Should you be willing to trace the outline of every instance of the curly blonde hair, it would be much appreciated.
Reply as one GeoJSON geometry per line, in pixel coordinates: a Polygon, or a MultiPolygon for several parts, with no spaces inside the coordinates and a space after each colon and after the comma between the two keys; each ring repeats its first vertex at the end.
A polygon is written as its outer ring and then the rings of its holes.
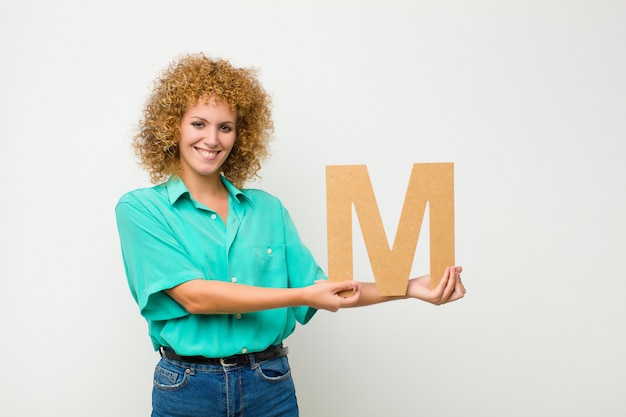
{"type": "Polygon", "coordinates": [[[152,93],[148,99],[133,142],[133,146],[142,166],[149,172],[152,182],[156,184],[166,181],[169,177],[180,173],[179,141],[180,137],[180,122],[186,110],[202,99],[209,98],[218,102],[226,102],[237,115],[236,126],[236,141],[229,156],[222,166],[222,174],[236,186],[241,188],[245,182],[253,179],[258,176],[262,161],[268,154],[268,144],[273,131],[273,124],[271,114],[271,99],[257,80],[257,73],[254,69],[234,68],[228,61],[220,59],[213,60],[202,54],[189,54],[181,57],[170,64],[155,82],[152,93]]]}

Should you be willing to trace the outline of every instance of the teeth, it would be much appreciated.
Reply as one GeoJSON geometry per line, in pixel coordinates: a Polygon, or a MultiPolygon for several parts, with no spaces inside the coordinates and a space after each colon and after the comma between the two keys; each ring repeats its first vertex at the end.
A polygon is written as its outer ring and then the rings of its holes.
{"type": "Polygon", "coordinates": [[[218,152],[214,151],[208,151],[201,149],[197,149],[198,151],[203,157],[208,158],[212,158],[216,156],[218,152]]]}

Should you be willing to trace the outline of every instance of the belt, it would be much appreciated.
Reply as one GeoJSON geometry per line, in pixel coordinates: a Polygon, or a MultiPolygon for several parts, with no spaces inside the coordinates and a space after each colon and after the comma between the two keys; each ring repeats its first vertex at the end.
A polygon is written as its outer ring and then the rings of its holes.
{"type": "Polygon", "coordinates": [[[173,360],[197,364],[220,365],[224,366],[249,365],[252,357],[255,362],[282,357],[288,355],[288,347],[280,346],[273,346],[261,352],[246,354],[240,354],[222,358],[210,358],[202,356],[182,356],[175,353],[171,348],[163,347],[160,350],[161,354],[168,359],[173,360]]]}

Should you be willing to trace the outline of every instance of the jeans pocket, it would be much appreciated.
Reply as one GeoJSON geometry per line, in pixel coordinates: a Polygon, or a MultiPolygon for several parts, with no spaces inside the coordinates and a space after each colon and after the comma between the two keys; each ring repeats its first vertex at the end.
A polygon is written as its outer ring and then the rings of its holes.
{"type": "Polygon", "coordinates": [[[176,390],[182,388],[187,382],[189,378],[189,370],[185,368],[182,368],[162,360],[157,365],[155,369],[153,383],[155,388],[162,390],[176,390]]]}
{"type": "Polygon", "coordinates": [[[258,362],[256,370],[257,375],[263,380],[270,382],[278,382],[290,378],[291,374],[290,366],[286,356],[282,357],[258,362]]]}

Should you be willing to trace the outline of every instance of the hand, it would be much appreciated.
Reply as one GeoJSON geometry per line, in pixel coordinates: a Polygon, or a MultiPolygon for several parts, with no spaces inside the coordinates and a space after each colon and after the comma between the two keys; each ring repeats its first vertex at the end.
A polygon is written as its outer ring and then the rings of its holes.
{"type": "Polygon", "coordinates": [[[430,275],[426,275],[421,277],[410,279],[407,290],[407,296],[429,302],[435,305],[440,305],[460,299],[465,295],[466,290],[461,281],[461,277],[462,267],[458,266],[447,267],[441,280],[435,289],[430,289],[430,275]]]}
{"type": "Polygon", "coordinates": [[[307,305],[314,308],[327,310],[335,313],[340,308],[353,306],[357,303],[361,294],[361,283],[353,281],[330,282],[325,280],[317,280],[313,286],[306,287],[307,293],[307,305]],[[345,296],[346,292],[350,292],[350,295],[345,296]]]}

